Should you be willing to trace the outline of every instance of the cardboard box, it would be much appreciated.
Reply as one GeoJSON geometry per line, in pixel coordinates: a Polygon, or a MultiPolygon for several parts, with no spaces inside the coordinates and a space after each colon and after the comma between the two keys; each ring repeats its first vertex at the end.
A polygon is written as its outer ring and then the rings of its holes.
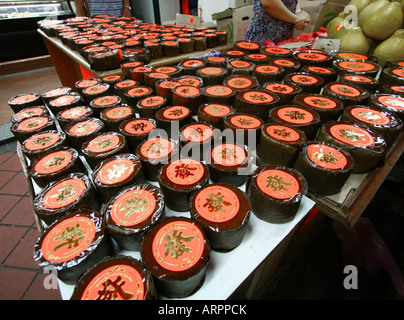
{"type": "Polygon", "coordinates": [[[183,25],[188,28],[193,28],[202,26],[201,25],[201,18],[197,16],[182,14],[177,13],[176,16],[176,24],[183,25]]]}
{"type": "Polygon", "coordinates": [[[252,15],[252,11],[253,5],[249,5],[251,6],[246,6],[235,9],[229,8],[224,11],[218,13],[212,14],[212,20],[216,20],[217,30],[222,31],[226,31],[228,34],[228,43],[234,43],[238,41],[244,40],[252,15]]]}
{"type": "Polygon", "coordinates": [[[253,5],[253,0],[228,0],[229,2],[229,7],[232,8],[239,8],[244,6],[253,5]]]}
{"type": "Polygon", "coordinates": [[[320,27],[324,27],[325,28],[330,21],[334,18],[338,16],[339,13],[343,11],[345,6],[348,4],[349,0],[328,0],[323,6],[323,7],[319,15],[314,28],[314,31],[319,31],[320,27]]]}

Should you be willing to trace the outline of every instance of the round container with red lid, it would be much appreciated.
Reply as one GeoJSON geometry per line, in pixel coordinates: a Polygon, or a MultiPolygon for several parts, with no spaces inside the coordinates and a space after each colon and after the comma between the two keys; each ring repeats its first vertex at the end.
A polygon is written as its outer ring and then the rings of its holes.
{"type": "Polygon", "coordinates": [[[146,139],[151,132],[156,128],[156,122],[154,119],[142,118],[131,118],[123,121],[119,126],[119,132],[125,136],[130,150],[133,153],[135,153],[136,149],[141,142],[146,139]]]}
{"type": "Polygon", "coordinates": [[[238,188],[228,184],[210,184],[204,186],[194,193],[191,199],[191,217],[203,225],[212,249],[214,250],[227,252],[239,246],[243,239],[248,227],[248,223],[250,218],[251,208],[249,200],[243,191],[238,188]]]}
{"type": "Polygon", "coordinates": [[[243,184],[248,177],[252,159],[251,153],[248,147],[237,142],[235,143],[228,143],[224,142],[212,145],[209,156],[206,161],[210,169],[210,177],[212,182],[217,183],[226,183],[237,187],[243,184]]]}
{"type": "Polygon", "coordinates": [[[369,92],[361,87],[354,85],[344,83],[339,81],[337,82],[331,82],[324,85],[322,94],[326,96],[330,96],[339,100],[344,104],[344,107],[347,107],[351,105],[366,105],[370,94],[369,92]]]}
{"type": "Polygon", "coordinates": [[[323,96],[324,95],[318,94],[303,93],[295,96],[293,99],[292,103],[306,107],[315,110],[319,114],[321,123],[325,123],[332,120],[337,120],[344,110],[342,102],[335,98],[323,96]]]}
{"type": "Polygon", "coordinates": [[[318,132],[315,140],[335,145],[335,146],[346,150],[350,153],[354,160],[355,165],[352,173],[367,173],[378,165],[383,157],[387,146],[385,141],[382,136],[369,128],[345,121],[330,121],[322,126],[318,132]]]}
{"type": "Polygon", "coordinates": [[[28,118],[39,116],[49,116],[49,112],[46,106],[42,105],[44,106],[38,106],[28,107],[12,115],[11,119],[11,123],[15,123],[24,120],[28,118]]]}
{"type": "Polygon", "coordinates": [[[218,129],[223,130],[223,126],[224,118],[225,117],[235,112],[232,106],[216,103],[202,103],[199,108],[197,118],[198,116],[198,121],[201,121],[209,123],[218,129]]]}
{"type": "Polygon", "coordinates": [[[288,222],[293,220],[300,206],[303,196],[307,194],[308,187],[307,182],[303,175],[295,169],[276,165],[274,166],[258,167],[252,176],[246,193],[250,200],[252,211],[258,218],[267,222],[279,224],[288,222]]]}
{"type": "Polygon", "coordinates": [[[64,146],[41,154],[38,156],[33,158],[27,169],[28,174],[40,188],[44,188],[48,184],[56,180],[60,177],[64,175],[76,172],[86,173],[86,170],[80,158],[77,150],[68,146],[64,146]]]}
{"type": "Polygon", "coordinates": [[[244,113],[259,117],[260,118],[265,121],[267,120],[269,110],[275,107],[279,103],[280,99],[278,95],[267,90],[258,88],[256,89],[249,89],[241,91],[237,93],[234,108],[237,113],[244,113]]]}
{"type": "Polygon", "coordinates": [[[43,99],[39,93],[33,92],[35,93],[25,93],[19,94],[13,97],[8,100],[8,104],[15,114],[23,109],[33,106],[39,106],[44,105],[43,99]]]}
{"type": "Polygon", "coordinates": [[[86,271],[91,268],[105,257],[110,256],[113,252],[113,247],[110,237],[105,231],[104,219],[99,212],[93,209],[83,207],[72,210],[57,220],[44,231],[37,240],[34,247],[34,258],[42,267],[49,266],[53,266],[57,271],[57,277],[66,284],[75,285],[80,276],[86,271]]]}
{"type": "Polygon", "coordinates": [[[65,128],[65,132],[68,140],[71,146],[80,152],[82,152],[82,144],[87,140],[91,138],[104,131],[105,131],[105,125],[103,121],[98,118],[93,117],[89,117],[81,121],[74,122],[67,124],[65,128]]]}
{"type": "Polygon", "coordinates": [[[238,91],[232,87],[225,85],[209,85],[201,88],[202,96],[202,102],[205,103],[217,103],[221,104],[232,105],[234,104],[235,96],[238,91]]]}
{"type": "Polygon", "coordinates": [[[259,84],[258,79],[251,75],[233,75],[228,77],[223,81],[223,85],[234,89],[235,90],[239,91],[251,89],[255,89],[259,87],[259,84]]]}
{"type": "Polygon", "coordinates": [[[106,203],[110,198],[114,196],[124,187],[134,183],[141,183],[145,182],[142,166],[140,161],[136,155],[129,153],[120,153],[107,158],[98,164],[94,169],[91,175],[92,179],[97,191],[104,203],[106,203]]]}
{"type": "Polygon", "coordinates": [[[235,42],[233,48],[234,50],[238,50],[243,51],[248,54],[259,53],[261,48],[261,45],[257,43],[249,41],[240,40],[235,42]]]}
{"type": "Polygon", "coordinates": [[[166,164],[159,170],[158,177],[158,183],[166,198],[166,203],[167,207],[174,211],[183,212],[190,210],[190,199],[194,192],[198,190],[209,182],[209,169],[206,164],[191,158],[178,158],[166,164]]]}
{"type": "Polygon", "coordinates": [[[363,88],[369,92],[375,92],[376,90],[379,86],[379,80],[369,76],[358,75],[352,74],[348,74],[346,75],[340,76],[339,81],[346,84],[358,86],[363,88]]]}
{"type": "Polygon", "coordinates": [[[178,157],[180,151],[179,144],[178,140],[170,139],[157,136],[153,136],[145,140],[138,145],[135,153],[139,158],[141,160],[144,173],[146,180],[153,181],[158,181],[158,171],[164,164],[168,163],[177,157],[178,157]]]}
{"type": "Polygon", "coordinates": [[[286,84],[290,83],[295,85],[301,87],[303,93],[320,93],[321,90],[324,83],[324,79],[316,75],[303,73],[304,72],[294,72],[296,73],[291,73],[286,76],[284,80],[286,84]]]}
{"type": "Polygon", "coordinates": [[[383,69],[380,75],[380,83],[390,85],[403,86],[404,84],[404,64],[403,62],[403,66],[392,67],[386,68],[383,69]]]}
{"type": "Polygon", "coordinates": [[[288,105],[284,105],[276,107],[271,110],[269,114],[269,122],[288,125],[293,127],[299,129],[305,133],[306,137],[310,140],[315,138],[317,132],[321,125],[320,116],[315,110],[307,108],[303,106],[295,105],[292,104],[288,105]]]}
{"type": "Polygon", "coordinates": [[[207,63],[207,62],[201,59],[185,59],[187,60],[183,60],[178,63],[178,67],[182,70],[182,74],[185,75],[191,75],[195,76],[198,69],[206,67],[207,63]]]}
{"type": "Polygon", "coordinates": [[[152,300],[156,299],[156,294],[153,280],[150,271],[138,260],[126,255],[112,256],[106,257],[88,270],[79,278],[72,294],[71,300],[152,300]],[[116,291],[116,287],[121,288],[116,291]]]}
{"type": "Polygon", "coordinates": [[[127,144],[125,136],[120,133],[116,132],[104,132],[98,134],[94,137],[89,139],[83,143],[81,150],[89,166],[93,169],[101,162],[107,158],[114,155],[121,153],[129,152],[129,148],[127,144]]]}
{"type": "Polygon", "coordinates": [[[48,130],[46,131],[40,132],[31,136],[21,143],[21,149],[23,153],[27,158],[31,160],[39,156],[44,153],[66,145],[67,145],[66,135],[64,132],[55,130],[48,130]]]}
{"type": "Polygon", "coordinates": [[[215,139],[218,134],[218,130],[212,125],[208,123],[202,122],[191,122],[180,128],[180,132],[181,154],[184,157],[190,157],[197,160],[201,161],[205,159],[207,153],[213,143],[215,139]]]}
{"type": "Polygon", "coordinates": [[[305,49],[303,50],[299,50],[293,53],[293,58],[300,62],[302,66],[303,65],[310,65],[326,67],[331,66],[332,60],[333,62],[334,57],[321,50],[317,50],[305,49]]]}
{"type": "Polygon", "coordinates": [[[109,84],[100,82],[96,84],[85,87],[81,92],[81,95],[84,101],[88,104],[94,99],[105,95],[109,95],[111,91],[111,87],[109,84]]]}
{"type": "Polygon", "coordinates": [[[319,195],[332,195],[340,192],[350,175],[354,167],[354,160],[348,151],[323,142],[314,142],[312,141],[303,146],[293,167],[303,174],[308,184],[308,188],[309,192],[313,192],[319,195]]]}
{"type": "Polygon", "coordinates": [[[136,106],[139,116],[142,117],[155,119],[156,117],[156,112],[160,109],[166,106],[167,102],[167,98],[157,95],[151,95],[149,96],[144,98],[138,101],[137,105],[136,106]]]}
{"type": "Polygon", "coordinates": [[[302,72],[320,77],[324,80],[324,83],[333,82],[331,81],[336,81],[338,76],[335,70],[331,67],[325,67],[313,65],[303,65],[299,71],[302,72]]]}
{"type": "Polygon", "coordinates": [[[201,89],[193,86],[182,85],[172,88],[173,100],[172,105],[181,105],[185,106],[191,110],[191,115],[196,115],[202,98],[201,96],[202,92],[201,89]]]}
{"type": "Polygon", "coordinates": [[[162,220],[155,224],[144,236],[142,242],[141,254],[142,260],[145,265],[152,273],[154,277],[157,291],[163,295],[170,298],[180,298],[190,296],[201,287],[205,278],[207,268],[210,257],[210,247],[209,242],[202,226],[196,221],[192,219],[183,217],[170,217],[162,220]]]}
{"type": "Polygon", "coordinates": [[[257,148],[257,159],[267,165],[279,165],[288,167],[292,167],[295,160],[301,147],[306,143],[307,139],[305,133],[299,129],[285,124],[267,123],[262,126],[260,133],[260,141],[257,148]]]}
{"type": "Polygon", "coordinates": [[[295,96],[303,92],[303,89],[299,86],[296,85],[292,83],[285,83],[282,81],[277,81],[273,82],[267,82],[262,85],[262,88],[278,96],[279,100],[278,105],[281,105],[286,104],[291,102],[295,96]]]}
{"type": "Polygon", "coordinates": [[[173,106],[165,107],[158,110],[155,115],[156,119],[156,123],[157,127],[161,129],[166,131],[168,137],[177,139],[179,136],[179,130],[185,125],[193,121],[190,109],[184,106],[177,106],[173,106]]]}
{"type": "Polygon", "coordinates": [[[386,110],[377,107],[373,107],[363,106],[357,105],[359,106],[353,106],[346,108],[341,116],[340,120],[358,124],[369,128],[378,133],[385,139],[387,146],[390,146],[396,139],[399,134],[403,128],[403,121],[399,118],[386,110]]]}
{"type": "Polygon", "coordinates": [[[72,92],[72,88],[68,87],[61,87],[53,89],[47,91],[41,95],[44,102],[48,105],[48,104],[50,100],[60,96],[63,95],[68,94],[72,92]]]}
{"type": "Polygon", "coordinates": [[[372,94],[369,99],[369,106],[374,107],[379,107],[392,113],[399,117],[400,119],[404,121],[404,97],[399,95],[390,94],[376,93],[377,94],[372,94]]]}
{"type": "Polygon", "coordinates": [[[43,115],[41,116],[37,116],[24,119],[11,125],[10,130],[17,140],[21,143],[28,138],[33,135],[43,131],[54,130],[56,129],[55,121],[53,119],[50,115],[43,115]]]}
{"type": "Polygon", "coordinates": [[[283,67],[281,66],[277,66],[266,64],[262,64],[264,65],[256,65],[252,71],[251,75],[257,79],[260,85],[262,85],[266,83],[267,82],[275,82],[282,81],[284,77],[285,72],[283,67]]]}
{"type": "Polygon", "coordinates": [[[354,74],[358,75],[369,76],[375,78],[381,69],[380,65],[378,63],[369,61],[364,61],[344,60],[336,60],[332,62],[335,69],[340,76],[347,74],[354,74]]]}
{"type": "Polygon", "coordinates": [[[201,77],[205,86],[214,85],[218,85],[222,84],[224,79],[225,79],[228,74],[228,70],[226,68],[216,67],[205,67],[201,68],[196,69],[196,76],[201,77]]]}
{"type": "Polygon", "coordinates": [[[122,100],[119,96],[115,95],[105,95],[98,97],[91,100],[89,105],[93,112],[96,117],[99,117],[103,110],[109,109],[117,106],[121,104],[122,100]]]}

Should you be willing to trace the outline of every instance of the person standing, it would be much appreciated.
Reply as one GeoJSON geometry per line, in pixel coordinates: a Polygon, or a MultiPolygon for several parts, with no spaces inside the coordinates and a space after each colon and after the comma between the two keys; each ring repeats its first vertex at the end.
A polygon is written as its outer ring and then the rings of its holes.
{"type": "Polygon", "coordinates": [[[85,1],[88,6],[91,16],[102,14],[107,14],[114,17],[131,17],[131,9],[130,5],[129,0],[75,0],[76,10],[76,16],[86,16],[86,13],[84,5],[85,1]]]}
{"type": "Polygon", "coordinates": [[[276,44],[293,36],[293,29],[300,30],[304,30],[307,25],[310,21],[310,17],[304,10],[295,14],[298,0],[254,0],[253,7],[253,14],[244,40],[258,43],[262,45],[264,41],[272,41],[276,44]]]}

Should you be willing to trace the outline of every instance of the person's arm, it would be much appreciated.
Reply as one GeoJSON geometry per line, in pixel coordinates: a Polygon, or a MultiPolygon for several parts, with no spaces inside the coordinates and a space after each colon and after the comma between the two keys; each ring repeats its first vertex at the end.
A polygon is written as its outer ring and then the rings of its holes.
{"type": "Polygon", "coordinates": [[[123,0],[123,6],[124,6],[122,10],[122,16],[125,17],[131,17],[131,10],[129,9],[130,5],[130,4],[129,0],[123,0]]]}
{"type": "Polygon", "coordinates": [[[291,23],[295,25],[296,29],[300,30],[304,28],[310,20],[310,16],[304,11],[300,11],[299,13],[295,14],[288,9],[281,0],[261,0],[261,3],[266,12],[275,18],[285,22],[291,23]]]}
{"type": "Polygon", "coordinates": [[[84,0],[74,0],[76,8],[76,16],[78,17],[82,16],[86,16],[86,14],[84,8],[84,0]]]}

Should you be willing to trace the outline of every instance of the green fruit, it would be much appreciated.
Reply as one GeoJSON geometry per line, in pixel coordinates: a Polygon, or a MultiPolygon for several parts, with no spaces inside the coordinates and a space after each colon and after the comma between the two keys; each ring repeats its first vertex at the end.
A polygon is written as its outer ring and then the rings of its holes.
{"type": "Polygon", "coordinates": [[[358,16],[358,26],[363,27],[363,25],[367,18],[373,14],[373,13],[378,11],[380,8],[389,3],[389,1],[387,0],[376,0],[376,1],[370,4],[363,9],[358,16]]]}
{"type": "Polygon", "coordinates": [[[395,2],[390,2],[381,7],[377,11],[372,13],[365,21],[363,25],[363,31],[365,35],[371,38],[378,40],[384,40],[391,36],[394,32],[400,28],[403,21],[403,14],[402,7],[401,3],[395,2]]]}
{"type": "Polygon", "coordinates": [[[338,16],[331,20],[327,25],[327,35],[332,38],[333,38],[336,33],[337,33],[338,27],[340,25],[344,23],[344,14],[342,11],[338,16]]]}
{"type": "Polygon", "coordinates": [[[399,29],[390,37],[379,44],[375,49],[373,53],[379,59],[379,63],[382,67],[387,60],[397,60],[404,59],[404,29],[399,29]]]}
{"type": "Polygon", "coordinates": [[[346,5],[352,5],[356,7],[358,11],[358,13],[362,11],[366,6],[370,4],[371,0],[352,0],[346,5]]]}
{"type": "Polygon", "coordinates": [[[346,29],[340,38],[341,42],[340,51],[349,51],[354,52],[360,54],[366,54],[369,52],[370,46],[369,42],[367,38],[362,31],[361,27],[350,27],[352,28],[346,29]]]}

